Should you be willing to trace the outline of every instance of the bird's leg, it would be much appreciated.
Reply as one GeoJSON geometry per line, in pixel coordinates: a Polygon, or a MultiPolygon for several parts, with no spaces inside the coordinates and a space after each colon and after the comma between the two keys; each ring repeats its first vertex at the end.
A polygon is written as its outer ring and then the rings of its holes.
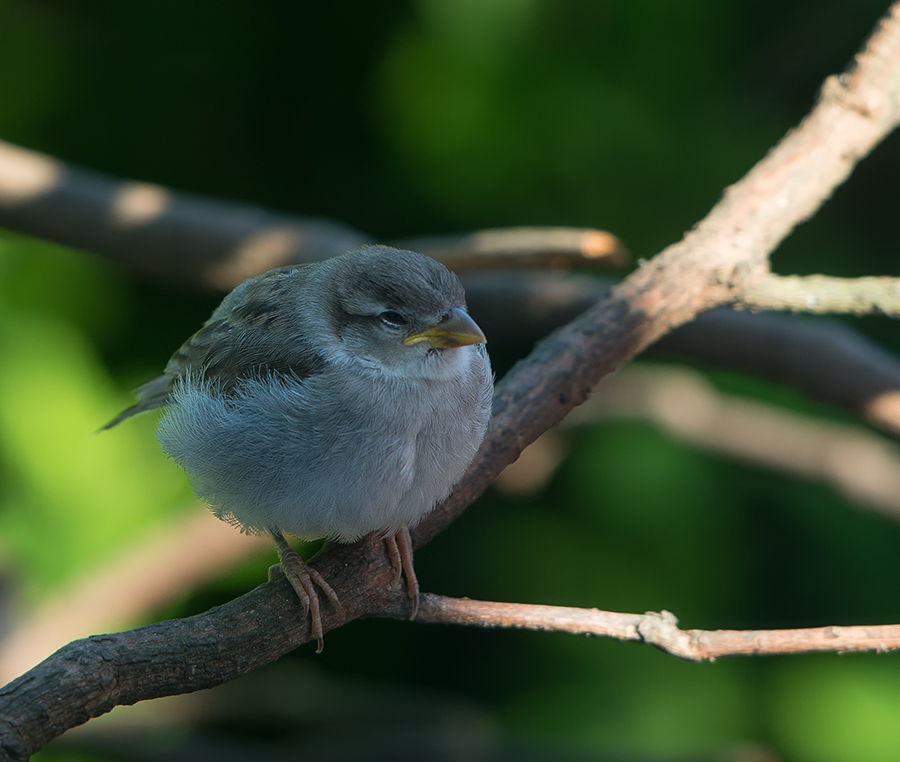
{"type": "Polygon", "coordinates": [[[395,573],[393,582],[396,584],[400,580],[403,570],[402,561],[395,534],[384,538],[384,540],[390,561],[395,573]]]}
{"type": "Polygon", "coordinates": [[[280,531],[269,529],[278,549],[282,571],[286,575],[302,604],[304,618],[308,615],[310,619],[311,634],[317,642],[317,652],[323,651],[323,634],[318,593],[314,586],[318,585],[335,607],[340,610],[340,603],[335,592],[320,573],[305,563],[298,553],[291,547],[280,531]]]}
{"type": "Polygon", "coordinates": [[[419,586],[413,564],[413,548],[408,526],[404,524],[398,532],[385,539],[389,557],[396,574],[395,581],[399,580],[402,571],[406,577],[408,595],[412,602],[412,610],[410,619],[415,619],[418,611],[419,595],[419,586]]]}

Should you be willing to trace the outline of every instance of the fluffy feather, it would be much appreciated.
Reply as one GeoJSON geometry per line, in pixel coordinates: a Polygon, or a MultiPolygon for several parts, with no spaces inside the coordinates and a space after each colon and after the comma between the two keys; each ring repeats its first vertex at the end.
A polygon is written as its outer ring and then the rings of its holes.
{"type": "Polygon", "coordinates": [[[110,428],[134,413],[167,406],[157,434],[164,450],[189,473],[195,493],[209,503],[216,515],[250,532],[283,531],[305,538],[325,537],[349,542],[373,531],[388,535],[417,522],[445,496],[464,473],[483,439],[490,413],[493,377],[483,344],[436,348],[426,343],[406,346],[402,339],[444,323],[466,306],[459,280],[438,262],[414,253],[378,246],[365,248],[322,263],[281,268],[245,282],[228,295],[209,320],[171,359],[163,375],[136,390],[140,402],[109,423],[110,428]],[[383,319],[385,314],[402,316],[402,325],[383,319]]]}

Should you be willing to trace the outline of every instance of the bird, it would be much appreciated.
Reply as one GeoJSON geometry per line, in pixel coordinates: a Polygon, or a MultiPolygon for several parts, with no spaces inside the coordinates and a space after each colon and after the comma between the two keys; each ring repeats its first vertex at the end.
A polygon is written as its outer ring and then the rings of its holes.
{"type": "Polygon", "coordinates": [[[419,585],[415,574],[409,530],[443,500],[465,473],[483,441],[489,421],[494,381],[482,330],[468,314],[463,287],[455,274],[424,254],[372,244],[320,262],[279,267],[241,283],[223,299],[207,322],[174,353],[162,374],[134,390],[138,401],[102,428],[109,429],[136,414],[163,407],[156,434],[163,451],[187,473],[193,491],[220,518],[247,533],[272,535],[282,569],[298,596],[320,652],[324,643],[318,587],[337,609],[341,604],[329,583],[292,548],[285,536],[349,543],[374,532],[384,540],[398,581],[405,574],[413,619],[418,609],[419,585]]]}

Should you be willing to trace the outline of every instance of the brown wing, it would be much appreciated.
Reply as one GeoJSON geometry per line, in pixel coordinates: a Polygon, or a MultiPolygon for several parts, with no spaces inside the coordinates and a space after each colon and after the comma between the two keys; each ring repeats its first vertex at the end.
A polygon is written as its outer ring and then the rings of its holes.
{"type": "Polygon", "coordinates": [[[306,277],[312,265],[279,268],[247,281],[239,286],[226,297],[203,327],[187,340],[168,362],[164,374],[134,390],[139,402],[121,413],[100,430],[109,429],[133,415],[167,405],[174,381],[188,373],[202,373],[206,379],[215,382],[224,393],[231,392],[242,378],[268,372],[289,373],[302,378],[311,375],[324,365],[324,358],[314,347],[304,325],[298,323],[297,279],[306,277]]]}

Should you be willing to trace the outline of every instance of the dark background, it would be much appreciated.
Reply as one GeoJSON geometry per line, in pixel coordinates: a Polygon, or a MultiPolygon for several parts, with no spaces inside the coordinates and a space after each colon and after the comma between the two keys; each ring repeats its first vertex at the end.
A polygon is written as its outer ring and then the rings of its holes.
{"type": "MultiPolygon", "coordinates": [[[[298,214],[331,216],[381,239],[513,225],[574,225],[610,229],[641,259],[675,241],[811,107],[823,77],[843,70],[886,7],[875,0],[645,0],[420,0],[416,2],[260,3],[0,0],[0,138],[94,170],[298,214]]],[[[370,621],[329,634],[321,657],[307,647],[217,692],[199,694],[177,719],[162,713],[133,730],[123,709],[106,737],[50,747],[43,760],[225,758],[303,758],[344,759],[889,760],[900,746],[900,656],[827,655],[686,664],[646,647],[570,637],[370,621]]],[[[763,472],[689,450],[642,424],[614,423],[569,433],[570,453],[546,488],[525,501],[492,491],[416,559],[424,589],[449,595],[632,611],[671,609],[687,628],[756,628],[899,622],[900,525],[861,511],[825,487],[763,472]]],[[[128,401],[127,390],[158,373],[173,350],[205,319],[219,297],[143,282],[96,258],[0,231],[0,562],[19,612],[67,589],[97,565],[185,510],[187,486],[156,449],[149,417],[96,441],[91,433],[128,401]]],[[[801,227],[773,257],[779,273],[896,274],[897,137],[876,149],[813,221],[801,227]]],[[[262,579],[271,556],[231,570],[212,587],[186,594],[152,617],[187,615],[238,595],[262,579]]],[[[845,417],[759,381],[710,372],[718,388],[845,421],[845,417]]],[[[852,321],[890,349],[900,348],[900,333],[887,319],[852,321]]]]}

